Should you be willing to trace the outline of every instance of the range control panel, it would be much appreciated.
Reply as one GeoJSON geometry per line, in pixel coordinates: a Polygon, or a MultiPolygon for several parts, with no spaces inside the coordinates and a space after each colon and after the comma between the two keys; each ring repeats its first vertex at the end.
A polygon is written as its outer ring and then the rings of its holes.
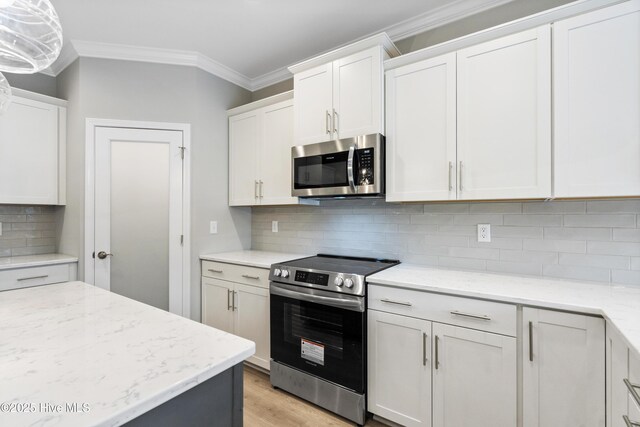
{"type": "Polygon", "coordinates": [[[329,274],[315,273],[302,270],[297,270],[295,273],[295,281],[307,283],[315,285],[324,286],[328,286],[329,280],[329,274]]]}
{"type": "Polygon", "coordinates": [[[365,291],[365,281],[364,276],[321,271],[311,271],[303,269],[295,269],[282,265],[273,265],[270,273],[269,280],[281,283],[321,289],[334,292],[346,293],[354,295],[364,295],[365,291]]]}

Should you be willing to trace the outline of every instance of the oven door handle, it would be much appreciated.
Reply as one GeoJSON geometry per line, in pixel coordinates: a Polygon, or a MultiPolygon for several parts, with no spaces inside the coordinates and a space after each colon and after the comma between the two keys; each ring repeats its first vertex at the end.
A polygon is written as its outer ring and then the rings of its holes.
{"type": "Polygon", "coordinates": [[[349,185],[353,192],[357,194],[357,186],[355,185],[354,168],[354,162],[356,145],[352,145],[349,149],[348,159],[347,164],[347,170],[349,185]]]}
{"type": "Polygon", "coordinates": [[[320,295],[320,291],[298,287],[293,290],[291,286],[283,285],[272,282],[270,286],[270,294],[293,299],[315,303],[353,311],[361,312],[365,312],[365,299],[362,297],[336,294],[336,297],[320,295]]]}

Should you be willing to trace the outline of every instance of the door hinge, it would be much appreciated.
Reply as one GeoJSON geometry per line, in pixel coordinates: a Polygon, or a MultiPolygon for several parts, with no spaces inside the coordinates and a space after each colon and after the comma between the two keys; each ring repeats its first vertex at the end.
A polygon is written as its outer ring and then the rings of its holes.
{"type": "Polygon", "coordinates": [[[184,241],[184,235],[181,235],[180,238],[180,244],[183,245],[184,241]]]}
{"type": "Polygon", "coordinates": [[[181,159],[184,159],[186,147],[182,146],[180,147],[179,147],[181,151],[181,159]]]}

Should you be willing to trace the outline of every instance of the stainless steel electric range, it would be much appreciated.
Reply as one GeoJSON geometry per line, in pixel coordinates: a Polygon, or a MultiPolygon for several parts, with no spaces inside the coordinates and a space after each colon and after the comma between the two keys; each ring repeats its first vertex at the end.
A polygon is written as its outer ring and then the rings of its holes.
{"type": "Polygon", "coordinates": [[[398,264],[400,261],[321,255],[271,265],[270,278],[271,381],[273,386],[287,391],[362,425],[366,418],[366,302],[367,276],[398,264]]]}

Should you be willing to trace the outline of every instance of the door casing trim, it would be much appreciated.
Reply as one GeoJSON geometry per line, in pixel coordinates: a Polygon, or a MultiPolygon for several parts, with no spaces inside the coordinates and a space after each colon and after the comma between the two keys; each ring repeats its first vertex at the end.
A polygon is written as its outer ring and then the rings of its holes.
{"type": "Polygon", "coordinates": [[[191,305],[190,300],[191,296],[190,283],[191,272],[190,255],[191,250],[190,233],[190,198],[190,187],[191,183],[190,172],[191,124],[107,119],[86,118],[85,150],[85,181],[84,186],[85,190],[84,207],[84,247],[80,257],[84,267],[84,276],[82,280],[90,284],[95,284],[95,262],[93,255],[95,240],[95,129],[101,127],[175,131],[182,132],[185,151],[183,166],[183,241],[182,302],[181,313],[175,313],[187,318],[191,317],[191,305]]]}

